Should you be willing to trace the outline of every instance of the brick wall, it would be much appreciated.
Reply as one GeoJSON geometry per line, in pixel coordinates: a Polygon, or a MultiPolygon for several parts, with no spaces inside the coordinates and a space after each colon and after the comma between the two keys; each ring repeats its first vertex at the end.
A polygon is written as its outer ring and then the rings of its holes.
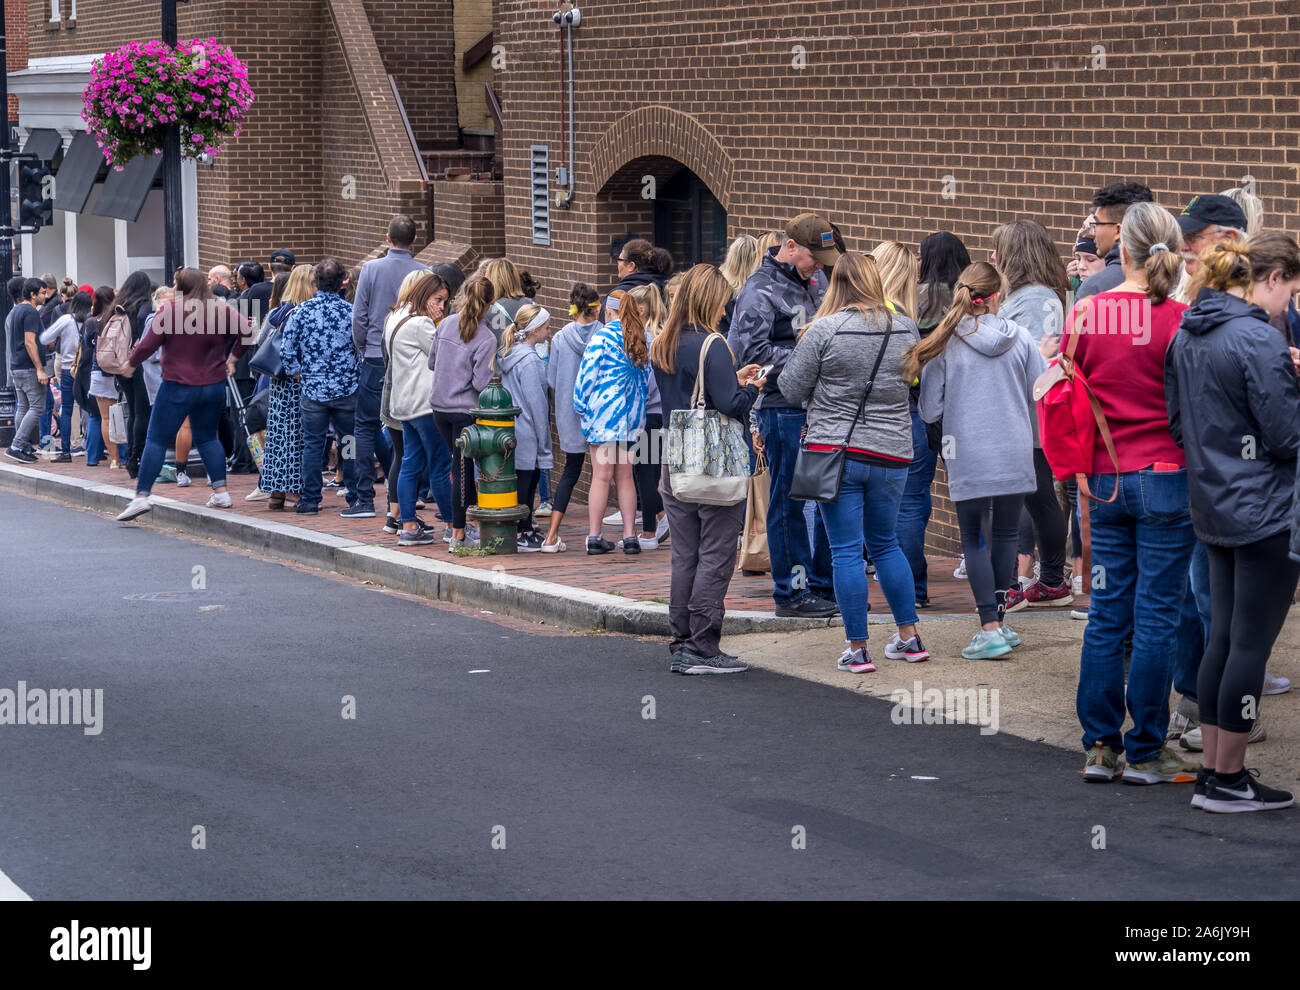
{"type": "Polygon", "coordinates": [[[434,207],[434,237],[450,242],[460,241],[472,245],[484,257],[501,257],[505,251],[502,205],[503,199],[503,183],[499,181],[456,181],[440,180],[432,183],[434,207]]]}
{"type": "MultiPolygon", "coordinates": [[[[29,22],[28,17],[27,0],[10,0],[5,9],[6,55],[8,71],[13,72],[26,68],[28,56],[29,22]]],[[[8,98],[8,120],[18,121],[18,97],[11,95],[8,98]]]]}
{"type": "Polygon", "coordinates": [[[460,127],[474,129],[490,129],[495,125],[489,113],[483,84],[494,82],[491,56],[474,66],[468,74],[463,71],[462,55],[493,28],[493,5],[485,0],[454,0],[454,75],[460,127]]]}
{"type": "Polygon", "coordinates": [[[446,148],[459,146],[455,76],[452,69],[455,47],[451,0],[423,0],[415,4],[407,0],[365,0],[364,5],[386,72],[394,76],[414,134],[421,148],[446,148]]]}
{"type": "MultiPolygon", "coordinates": [[[[532,245],[527,146],[547,143],[553,165],[561,164],[565,122],[554,8],[529,0],[495,0],[496,42],[506,47],[505,68],[496,74],[506,120],[504,156],[506,253],[541,278],[545,305],[556,306],[575,278],[612,286],[607,234],[644,219],[644,206],[629,199],[638,158],[666,155],[691,166],[728,210],[728,236],[777,228],[794,213],[814,207],[838,222],[852,247],[894,237],[914,246],[934,230],[950,229],[964,239],[976,257],[987,257],[988,235],[996,224],[1023,214],[1042,220],[1066,252],[1096,187],[1122,178],[1146,181],[1164,206],[1180,208],[1195,194],[1220,191],[1251,176],[1267,207],[1266,223],[1300,233],[1300,44],[1300,11],[1288,0],[1169,4],[1162,0],[1001,0],[952,5],[910,2],[851,5],[829,0],[802,3],[646,0],[583,7],[583,25],[575,32],[577,195],[569,211],[552,208],[551,247],[532,245]]],[[[951,550],[956,529],[945,499],[935,510],[935,546],[951,550]]]]}

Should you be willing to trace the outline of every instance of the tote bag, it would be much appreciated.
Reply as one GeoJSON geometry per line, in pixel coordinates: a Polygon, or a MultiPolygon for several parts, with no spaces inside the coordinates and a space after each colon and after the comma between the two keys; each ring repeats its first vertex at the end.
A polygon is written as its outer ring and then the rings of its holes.
{"type": "Polygon", "coordinates": [[[749,479],[744,528],[738,564],[741,570],[765,572],[770,571],[770,558],[766,530],[766,517],[770,500],[770,474],[764,453],[756,457],[755,472],[749,479]]]}
{"type": "Polygon", "coordinates": [[[749,484],[749,450],[741,423],[714,409],[706,409],[704,391],[705,360],[708,350],[721,335],[710,333],[702,346],[691,408],[672,410],[666,435],[666,452],[672,496],[682,502],[726,506],[738,504],[746,498],[749,484]]]}
{"type": "Polygon", "coordinates": [[[109,442],[116,444],[123,444],[128,442],[126,424],[126,404],[118,401],[109,407],[109,442]]]}

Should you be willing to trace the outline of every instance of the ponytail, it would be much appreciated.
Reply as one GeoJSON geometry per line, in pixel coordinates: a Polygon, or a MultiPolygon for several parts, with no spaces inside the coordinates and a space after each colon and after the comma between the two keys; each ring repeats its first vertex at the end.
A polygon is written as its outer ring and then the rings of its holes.
{"type": "Polygon", "coordinates": [[[459,315],[459,333],[463,342],[468,343],[474,338],[494,299],[494,292],[491,282],[479,276],[470,279],[463,287],[463,300],[459,315]]]}
{"type": "Polygon", "coordinates": [[[1001,289],[1002,281],[999,272],[988,262],[976,262],[963,269],[953,293],[953,302],[936,329],[907,351],[903,359],[904,380],[910,383],[918,379],[924,366],[943,352],[956,328],[965,317],[976,317],[987,310],[988,305],[1001,289]]]}
{"type": "Polygon", "coordinates": [[[608,297],[619,301],[617,312],[622,331],[623,349],[630,361],[639,367],[644,367],[648,360],[648,349],[644,321],[636,301],[625,290],[617,290],[608,297]]]}
{"type": "Polygon", "coordinates": [[[1125,214],[1121,231],[1121,242],[1132,264],[1141,264],[1147,284],[1146,296],[1152,305],[1159,305],[1169,297],[1180,279],[1182,262],[1180,251],[1183,241],[1181,231],[1175,219],[1164,209],[1153,202],[1133,204],[1125,214]]]}

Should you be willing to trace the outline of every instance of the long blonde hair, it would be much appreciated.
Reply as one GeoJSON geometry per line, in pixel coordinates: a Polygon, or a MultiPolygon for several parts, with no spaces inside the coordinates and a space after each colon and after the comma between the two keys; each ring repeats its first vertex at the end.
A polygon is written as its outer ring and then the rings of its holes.
{"type": "Polygon", "coordinates": [[[514,263],[505,258],[493,258],[482,262],[475,273],[487,279],[492,284],[494,299],[515,299],[523,296],[523,287],[520,272],[514,263]]]}
{"type": "Polygon", "coordinates": [[[1247,236],[1252,236],[1259,232],[1262,226],[1264,207],[1262,200],[1242,186],[1236,186],[1223,191],[1222,195],[1234,201],[1242,210],[1247,220],[1246,231],[1247,236]]]}
{"type": "Polygon", "coordinates": [[[814,319],[819,319],[839,312],[845,309],[854,309],[864,314],[874,311],[881,323],[887,323],[889,319],[887,301],[894,301],[889,299],[880,271],[877,258],[866,254],[851,252],[843,255],[833,268],[828,289],[814,319]]]}
{"type": "Polygon", "coordinates": [[[785,242],[785,234],[781,231],[770,231],[758,236],[759,257],[759,262],[761,263],[763,257],[769,252],[772,247],[779,247],[785,242]]]}
{"type": "Polygon", "coordinates": [[[904,354],[904,379],[909,382],[918,379],[924,366],[943,352],[961,320],[969,316],[975,317],[988,312],[991,297],[1001,291],[1003,283],[1001,275],[991,263],[976,261],[962,270],[958,283],[954,288],[952,305],[935,330],[904,354]]]}
{"type": "Polygon", "coordinates": [[[541,306],[530,302],[520,306],[509,329],[503,334],[497,357],[504,358],[517,344],[523,342],[516,339],[516,330],[525,330],[532,321],[542,310],[541,306]]]}
{"type": "Polygon", "coordinates": [[[670,374],[676,373],[675,358],[682,332],[689,325],[695,325],[710,333],[717,332],[717,318],[732,295],[730,284],[716,267],[706,264],[697,264],[686,273],[675,297],[664,329],[651,344],[650,355],[655,366],[670,374]]]}
{"type": "Polygon", "coordinates": [[[639,305],[644,304],[647,310],[645,317],[645,330],[652,339],[658,336],[667,321],[667,309],[664,303],[662,294],[653,283],[636,287],[629,292],[630,297],[639,305]]]}
{"type": "Polygon", "coordinates": [[[484,319],[495,298],[492,284],[486,277],[476,276],[466,282],[462,288],[462,302],[459,311],[459,322],[458,329],[462,342],[469,343],[478,332],[480,324],[484,319]]]}
{"type": "Polygon", "coordinates": [[[747,279],[760,266],[761,258],[758,239],[749,234],[742,234],[733,241],[729,247],[720,271],[731,286],[734,293],[739,293],[747,279]]]}
{"type": "Polygon", "coordinates": [[[919,265],[916,256],[904,245],[897,241],[885,241],[876,246],[872,253],[878,266],[886,298],[900,308],[907,317],[915,321],[917,314],[918,273],[919,265]]]}
{"type": "Polygon", "coordinates": [[[314,264],[297,264],[290,273],[281,297],[281,302],[296,305],[313,297],[316,293],[315,268],[314,264]]]}

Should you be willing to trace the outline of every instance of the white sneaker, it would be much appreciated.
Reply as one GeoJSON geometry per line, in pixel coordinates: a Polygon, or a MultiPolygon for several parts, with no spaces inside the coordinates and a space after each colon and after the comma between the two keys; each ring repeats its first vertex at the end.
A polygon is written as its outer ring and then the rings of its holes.
{"type": "Polygon", "coordinates": [[[543,543],[540,549],[542,553],[558,553],[567,551],[567,546],[562,540],[557,538],[557,541],[553,544],[543,543]]]}
{"type": "Polygon", "coordinates": [[[210,508],[232,508],[232,500],[230,494],[226,492],[221,493],[213,492],[206,504],[210,508]]]}
{"type": "Polygon", "coordinates": [[[1032,577],[1021,576],[1017,577],[1022,591],[1026,590],[1034,583],[1036,579],[1032,577]]]}
{"type": "Polygon", "coordinates": [[[666,512],[662,519],[659,520],[656,526],[655,537],[657,541],[663,541],[668,536],[669,530],[669,524],[666,512]]]}
{"type": "Polygon", "coordinates": [[[1072,594],[1076,596],[1083,596],[1083,579],[1082,575],[1076,575],[1071,578],[1071,586],[1072,594]]]}
{"type": "Polygon", "coordinates": [[[960,580],[964,580],[968,577],[966,567],[965,556],[963,553],[961,559],[957,568],[953,572],[954,577],[960,580]]]}
{"type": "Polygon", "coordinates": [[[659,542],[657,538],[648,538],[638,535],[637,538],[639,546],[643,550],[654,550],[659,548],[659,542]]]}
{"type": "MultiPolygon", "coordinates": [[[[245,497],[245,501],[253,502],[265,500],[269,500],[271,493],[256,489],[245,497]]],[[[179,482],[179,473],[178,475],[178,484],[179,482]]],[[[187,484],[189,483],[187,478],[187,484]]]]}
{"type": "Polygon", "coordinates": [[[1285,677],[1275,676],[1266,671],[1263,690],[1263,695],[1274,695],[1283,694],[1289,692],[1291,688],[1291,681],[1285,677]]]}
{"type": "Polygon", "coordinates": [[[178,470],[176,476],[176,483],[178,487],[189,487],[192,483],[190,476],[183,470],[178,470]]]}
{"type": "MultiPolygon", "coordinates": [[[[604,518],[603,522],[605,526],[618,527],[622,525],[621,509],[604,518]]],[[[639,526],[642,522],[642,513],[637,511],[635,519],[635,524],[639,526]]]]}
{"type": "Polygon", "coordinates": [[[553,507],[550,501],[542,501],[532,515],[536,517],[549,517],[552,513],[553,507]]]}
{"type": "Polygon", "coordinates": [[[116,517],[117,521],[128,521],[144,513],[151,511],[152,507],[148,496],[133,498],[125,509],[116,517]]]}

